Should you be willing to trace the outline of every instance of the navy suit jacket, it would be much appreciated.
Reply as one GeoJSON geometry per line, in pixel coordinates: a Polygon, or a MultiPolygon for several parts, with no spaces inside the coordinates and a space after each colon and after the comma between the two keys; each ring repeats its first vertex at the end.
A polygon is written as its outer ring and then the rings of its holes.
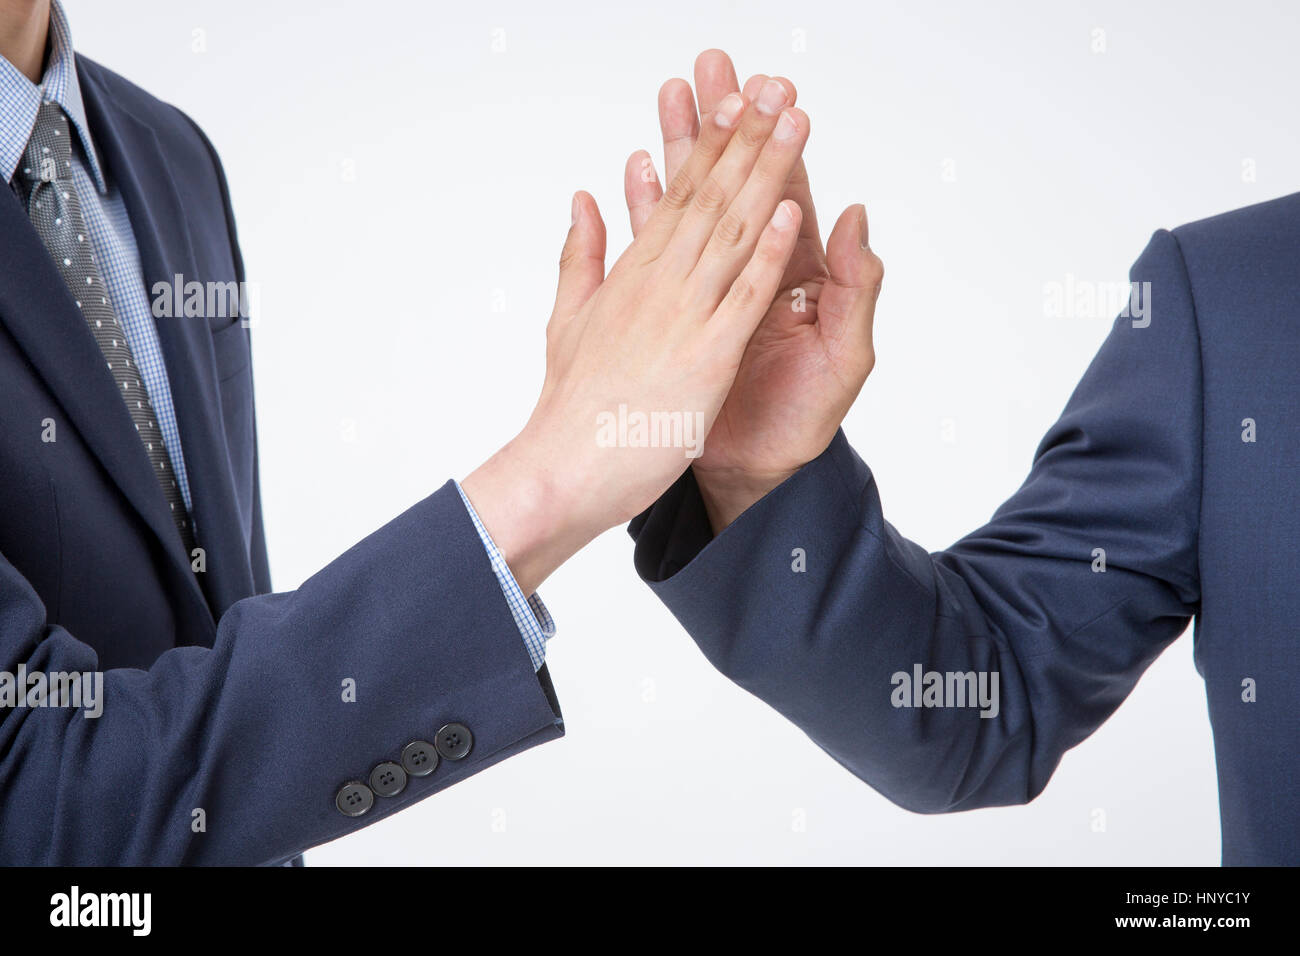
{"type": "MultiPolygon", "coordinates": [[[[58,271],[11,189],[0,190],[0,476],[0,671],[104,672],[104,712],[96,720],[69,708],[0,709],[0,863],[279,863],[408,805],[532,745],[563,734],[550,679],[534,669],[467,512],[451,482],[343,554],[292,593],[271,594],[260,505],[249,335],[238,316],[158,319],[207,568],[194,574],[141,443],[99,350],[58,271]],[[473,748],[354,819],[335,809],[336,791],[452,721],[471,728],[473,748]],[[344,701],[343,681],[355,681],[356,702],[344,701]],[[41,440],[51,418],[55,441],[41,440]]],[[[149,288],[159,281],[238,282],[244,277],[224,176],[212,145],[188,117],[80,55],[77,62],[92,135],[129,211],[149,288]]]]}
{"type": "Polygon", "coordinates": [[[639,571],[722,672],[790,718],[845,767],[902,807],[929,813],[1028,802],[1043,790],[1063,754],[1088,736],[1119,706],[1149,664],[1195,619],[1194,657],[1206,685],[1217,759],[1224,864],[1300,864],[1300,322],[1300,194],[1155,234],[1130,273],[1133,281],[1151,283],[1149,327],[1121,317],[1038,450],[1028,479],[982,529],[931,555],[886,522],[872,473],[840,432],[826,451],[713,538],[691,473],[632,525],[639,571]],[[927,671],[1000,673],[1000,715],[982,719],[977,709],[894,707],[892,675],[919,664],[927,671]],[[791,571],[794,548],[806,549],[806,572],[791,571]],[[1105,551],[1105,572],[1095,571],[1098,548],[1105,551]]]}

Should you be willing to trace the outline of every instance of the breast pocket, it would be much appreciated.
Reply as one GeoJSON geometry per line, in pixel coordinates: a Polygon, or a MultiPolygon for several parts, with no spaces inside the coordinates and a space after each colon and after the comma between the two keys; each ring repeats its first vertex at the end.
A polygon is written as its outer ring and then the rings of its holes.
{"type": "Polygon", "coordinates": [[[251,352],[249,345],[249,336],[241,318],[235,317],[220,328],[214,329],[211,334],[218,382],[223,383],[239,374],[250,364],[251,352]]]}
{"type": "Polygon", "coordinates": [[[211,334],[220,398],[222,419],[236,494],[245,528],[250,525],[254,490],[255,430],[251,362],[250,336],[241,319],[235,318],[231,323],[211,334]]]}

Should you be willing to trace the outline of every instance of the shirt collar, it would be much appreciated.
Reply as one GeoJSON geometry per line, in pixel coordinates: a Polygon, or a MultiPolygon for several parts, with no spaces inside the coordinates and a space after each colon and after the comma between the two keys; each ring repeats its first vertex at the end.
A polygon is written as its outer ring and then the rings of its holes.
{"type": "Polygon", "coordinates": [[[101,193],[107,192],[107,185],[90,134],[76,69],[75,58],[67,19],[58,0],[51,0],[48,64],[39,87],[31,83],[26,76],[5,58],[0,56],[0,174],[6,182],[11,180],[21,161],[35,124],[42,100],[57,103],[63,110],[79,138],[94,180],[101,193]]]}

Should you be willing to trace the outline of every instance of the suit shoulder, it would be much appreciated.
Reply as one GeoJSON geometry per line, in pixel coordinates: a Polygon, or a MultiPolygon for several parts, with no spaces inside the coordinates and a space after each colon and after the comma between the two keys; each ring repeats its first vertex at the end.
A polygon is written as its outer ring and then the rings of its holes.
{"type": "Polygon", "coordinates": [[[77,71],[81,81],[95,84],[135,118],[149,126],[160,139],[166,149],[182,151],[194,151],[193,158],[206,160],[216,166],[217,160],[215,150],[202,130],[190,116],[177,107],[160,99],[119,74],[78,53],[76,57],[77,71]]]}
{"type": "Polygon", "coordinates": [[[1294,193],[1184,224],[1171,231],[1185,252],[1190,249],[1202,252],[1241,250],[1245,251],[1262,245],[1300,247],[1300,193],[1294,193]]]}
{"type": "Polygon", "coordinates": [[[1300,194],[1293,194],[1242,208],[1180,226],[1173,231],[1183,263],[1202,341],[1216,342],[1218,334],[1234,334],[1239,341],[1263,341],[1294,333],[1294,298],[1300,289],[1294,264],[1300,256],[1300,194]]]}

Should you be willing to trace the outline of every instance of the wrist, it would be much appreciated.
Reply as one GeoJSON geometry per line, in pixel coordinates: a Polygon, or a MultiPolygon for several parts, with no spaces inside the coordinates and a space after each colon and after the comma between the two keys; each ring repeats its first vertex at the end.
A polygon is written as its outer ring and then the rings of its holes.
{"type": "Polygon", "coordinates": [[[693,470],[713,533],[717,535],[749,508],[795,473],[795,468],[770,471],[754,471],[738,468],[716,469],[705,469],[694,465],[693,470]]]}
{"type": "Polygon", "coordinates": [[[556,473],[550,459],[539,451],[527,433],[521,433],[463,480],[460,485],[525,595],[532,595],[548,576],[604,529],[590,527],[578,509],[575,482],[556,473]]]}

